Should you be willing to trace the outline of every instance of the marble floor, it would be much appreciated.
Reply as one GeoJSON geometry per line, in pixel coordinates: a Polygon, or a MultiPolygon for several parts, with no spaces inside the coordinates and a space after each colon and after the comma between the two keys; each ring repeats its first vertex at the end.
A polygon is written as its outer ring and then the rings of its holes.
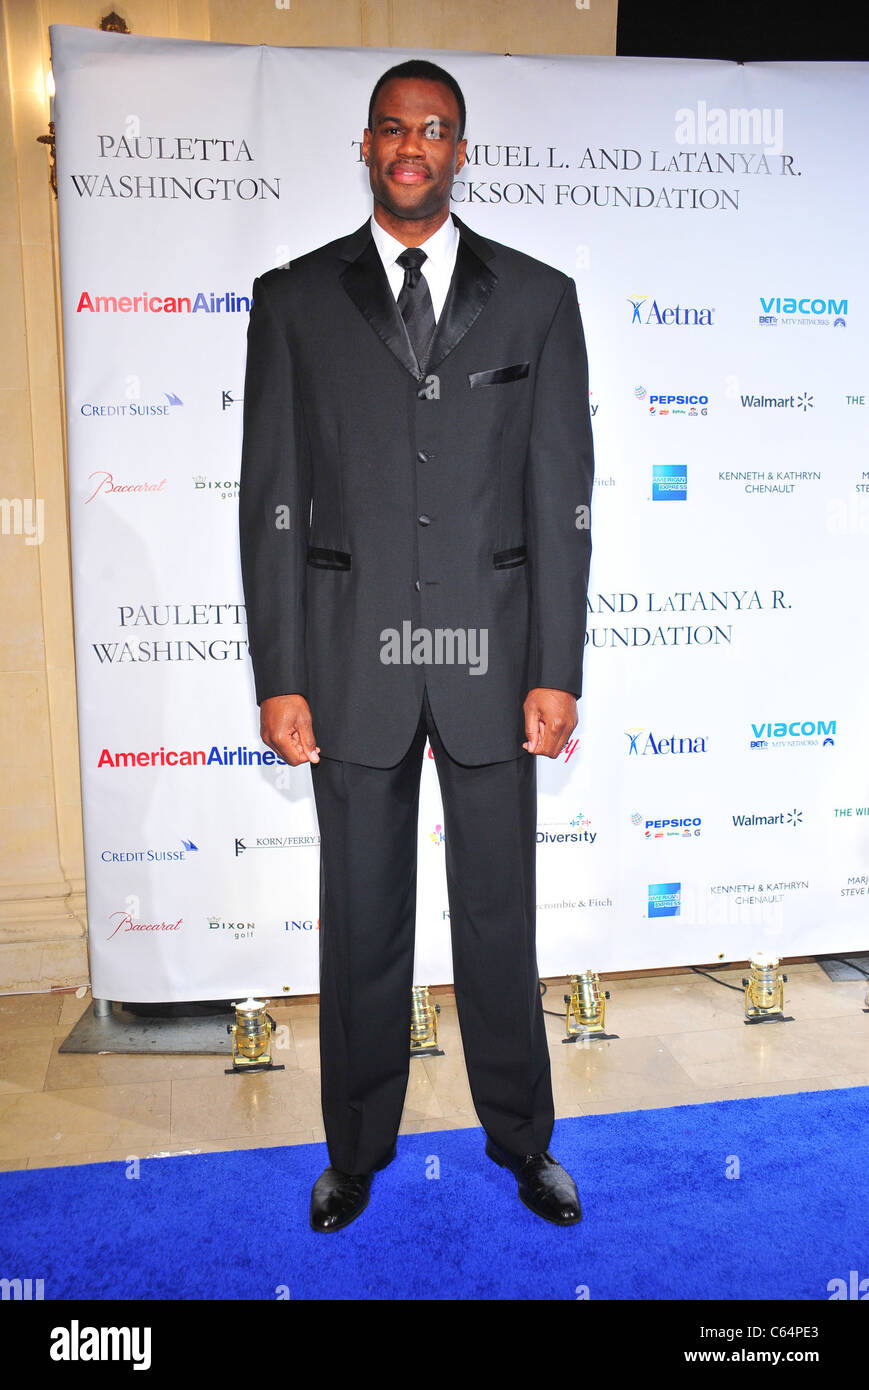
{"type": "MultiPolygon", "coordinates": [[[[286,1070],[238,1077],[225,1076],[226,1057],[213,1055],[60,1054],[58,1050],[91,998],[71,992],[0,996],[0,1168],[7,1170],[322,1141],[316,999],[279,1000],[269,1007],[279,1029],[279,1056],[286,1070]]],[[[562,1015],[548,1018],[556,1117],[660,1107],[797,1091],[869,1085],[869,1013],[863,1012],[868,981],[834,982],[812,961],[787,965],[786,1012],[794,1022],[745,1027],[741,996],[698,974],[684,972],[609,980],[607,1027],[618,1039],[562,1045],[564,979],[549,981],[544,1007],[562,1015]]],[[[447,988],[434,992],[441,1007],[439,1028],[444,1057],[412,1058],[402,1133],[476,1126],[452,992],[447,988]]],[[[716,974],[738,987],[745,971],[738,967],[716,974]]]]}

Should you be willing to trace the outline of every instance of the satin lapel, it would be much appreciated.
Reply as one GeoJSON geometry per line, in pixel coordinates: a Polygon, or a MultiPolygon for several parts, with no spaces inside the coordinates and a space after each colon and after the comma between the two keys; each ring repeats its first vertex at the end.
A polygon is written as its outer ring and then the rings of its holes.
{"type": "Polygon", "coordinates": [[[416,380],[420,377],[419,368],[375,243],[369,232],[369,239],[361,254],[346,267],[340,277],[344,288],[351,299],[386,345],[416,380]]]}
{"type": "MultiPolygon", "coordinates": [[[[426,372],[430,372],[456,347],[482,312],[497,281],[497,277],[472,247],[462,224],[455,219],[459,225],[460,235],[455,267],[450,289],[431,344],[426,364],[426,372]]],[[[488,244],[472,233],[475,242],[488,251],[488,244]]]]}

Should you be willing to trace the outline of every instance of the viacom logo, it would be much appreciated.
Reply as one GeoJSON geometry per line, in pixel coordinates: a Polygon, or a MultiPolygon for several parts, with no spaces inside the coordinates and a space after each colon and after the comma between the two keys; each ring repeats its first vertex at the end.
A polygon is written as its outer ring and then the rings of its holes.
{"type": "Polygon", "coordinates": [[[835,746],[835,737],[837,730],[837,720],[800,720],[751,724],[753,737],[750,742],[751,749],[765,749],[769,747],[821,746],[835,746]]]}
{"type": "Polygon", "coordinates": [[[681,907],[681,882],[650,884],[648,888],[648,918],[654,918],[680,915],[681,907]]]}
{"type": "Polygon", "coordinates": [[[760,304],[762,312],[757,321],[764,326],[793,325],[828,326],[832,321],[833,327],[847,327],[848,300],[807,296],[802,298],[773,296],[768,297],[760,296],[760,304]]]}

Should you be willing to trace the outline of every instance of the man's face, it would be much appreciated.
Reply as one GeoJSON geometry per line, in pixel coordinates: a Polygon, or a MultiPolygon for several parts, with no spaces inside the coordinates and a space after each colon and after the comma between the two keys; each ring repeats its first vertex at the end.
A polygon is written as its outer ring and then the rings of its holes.
{"type": "Polygon", "coordinates": [[[372,118],[373,129],[364,131],[362,151],[370,172],[370,182],[375,201],[381,204],[394,216],[412,221],[425,221],[448,207],[453,179],[465,163],[466,139],[458,140],[459,113],[456,98],[450,89],[438,82],[416,79],[395,78],[385,84],[378,93],[372,118]]]}

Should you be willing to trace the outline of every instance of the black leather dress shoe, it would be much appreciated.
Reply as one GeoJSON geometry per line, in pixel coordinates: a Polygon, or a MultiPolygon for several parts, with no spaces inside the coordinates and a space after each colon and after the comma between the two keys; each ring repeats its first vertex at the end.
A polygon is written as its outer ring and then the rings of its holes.
{"type": "Polygon", "coordinates": [[[554,1224],[565,1225],[577,1224],[582,1218],[581,1204],[573,1178],[548,1151],[524,1155],[510,1154],[487,1137],[486,1153],[496,1163],[511,1170],[517,1178],[519,1198],[533,1213],[554,1224]]]}
{"type": "Polygon", "coordinates": [[[310,1209],[310,1226],[317,1232],[328,1232],[342,1229],[358,1217],[368,1204],[373,1173],[386,1167],[395,1156],[396,1150],[394,1145],[388,1156],[371,1171],[359,1174],[349,1174],[329,1165],[316,1181],[312,1190],[310,1209]]]}
{"type": "Polygon", "coordinates": [[[358,1217],[368,1204],[372,1173],[348,1174],[329,1165],[316,1181],[312,1190],[310,1209],[310,1223],[313,1230],[321,1232],[334,1231],[345,1227],[358,1217]]]}

